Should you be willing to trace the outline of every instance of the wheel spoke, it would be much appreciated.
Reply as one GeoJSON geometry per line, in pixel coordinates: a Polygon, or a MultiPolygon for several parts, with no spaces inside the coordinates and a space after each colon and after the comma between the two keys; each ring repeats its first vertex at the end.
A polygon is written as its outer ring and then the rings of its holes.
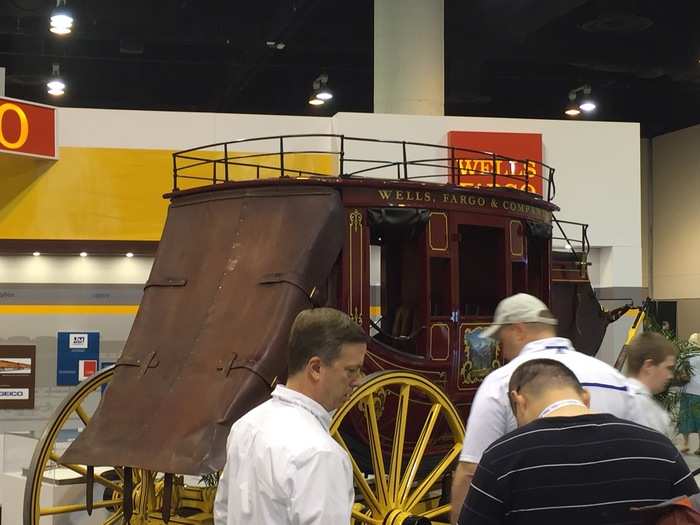
{"type": "Polygon", "coordinates": [[[397,501],[403,503],[407,497],[419,468],[436,422],[442,408],[440,404],[434,403],[431,408],[420,435],[408,464],[400,486],[397,501]]]}
{"type": "Polygon", "coordinates": [[[78,404],[75,409],[75,411],[78,416],[81,420],[85,426],[87,426],[91,418],[89,417],[83,408],[81,404],[78,404]]]}
{"type": "Polygon", "coordinates": [[[339,432],[334,432],[333,437],[345,450],[350,458],[352,466],[355,481],[363,496],[367,505],[371,508],[374,513],[380,514],[381,507],[360,469],[339,432]]]}
{"type": "Polygon", "coordinates": [[[379,499],[381,505],[387,506],[393,501],[388,492],[386,474],[381,446],[381,442],[378,424],[375,407],[375,396],[370,392],[365,401],[365,417],[367,424],[368,437],[375,479],[375,484],[379,499]]]}
{"type": "MultiPolygon", "coordinates": [[[[73,504],[71,505],[65,505],[41,508],[40,511],[40,515],[43,516],[78,512],[87,510],[87,504],[73,504]]],[[[95,502],[93,504],[93,508],[104,508],[118,505],[122,503],[121,498],[116,500],[106,500],[95,502]]]]}
{"type": "Polygon", "coordinates": [[[420,484],[408,499],[405,508],[409,511],[417,504],[436,482],[438,481],[453,462],[461,450],[463,444],[454,444],[450,451],[420,484]]]}
{"type": "MultiPolygon", "coordinates": [[[[451,504],[445,504],[421,513],[420,512],[419,516],[431,519],[438,516],[448,513],[451,509],[451,504]]],[[[435,523],[442,523],[440,522],[432,522],[435,523]]]]}
{"type": "Polygon", "coordinates": [[[118,523],[120,519],[122,519],[123,515],[123,511],[122,510],[118,510],[115,514],[105,521],[103,525],[114,525],[118,523]]]}
{"type": "Polygon", "coordinates": [[[401,477],[401,471],[403,456],[407,415],[410,393],[410,385],[406,384],[401,386],[401,388],[398,402],[392,454],[389,473],[389,494],[393,502],[396,501],[401,477]]]}
{"type": "Polygon", "coordinates": [[[352,512],[352,517],[359,522],[374,525],[381,525],[381,520],[379,519],[372,518],[368,516],[357,510],[353,509],[352,512]]]}
{"type": "MultiPolygon", "coordinates": [[[[58,457],[56,453],[52,451],[50,454],[50,458],[55,462],[63,467],[67,468],[72,471],[84,476],[87,474],[87,469],[80,465],[65,464],[60,462],[58,457]]],[[[123,492],[123,488],[112,481],[107,479],[102,476],[98,474],[94,474],[94,480],[99,483],[121,494],[123,492]]]]}

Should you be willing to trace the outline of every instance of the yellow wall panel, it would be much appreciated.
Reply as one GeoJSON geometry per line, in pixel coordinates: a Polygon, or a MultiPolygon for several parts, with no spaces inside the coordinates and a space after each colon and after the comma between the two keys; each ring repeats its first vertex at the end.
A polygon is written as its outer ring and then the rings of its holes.
{"type": "MultiPolygon", "coordinates": [[[[135,240],[156,240],[160,238],[167,211],[168,202],[161,196],[172,189],[172,151],[162,150],[62,147],[57,162],[5,155],[0,155],[0,238],[22,239],[135,240]]],[[[285,169],[310,171],[331,175],[335,166],[334,156],[322,154],[285,154],[285,169]]],[[[212,174],[212,164],[190,169],[188,174],[201,177],[206,180],[183,180],[178,184],[181,189],[209,184],[212,174]]],[[[229,165],[229,179],[236,180],[255,178],[255,168],[229,165]]],[[[278,167],[279,157],[267,160],[253,159],[239,162],[261,163],[278,167]]],[[[220,158],[221,153],[212,151],[192,154],[202,158],[220,158]]],[[[262,169],[261,178],[278,176],[278,172],[262,169]]],[[[220,179],[224,177],[223,165],[218,165],[217,174],[220,179]]]]}

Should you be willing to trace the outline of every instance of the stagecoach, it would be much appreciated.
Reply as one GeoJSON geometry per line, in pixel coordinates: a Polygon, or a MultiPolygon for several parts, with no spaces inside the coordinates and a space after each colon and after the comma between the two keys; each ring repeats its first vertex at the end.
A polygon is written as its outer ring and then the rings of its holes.
{"type": "Polygon", "coordinates": [[[174,153],[173,183],[167,220],[139,310],[118,363],[81,383],[58,409],[37,446],[27,477],[23,525],[38,525],[81,515],[90,523],[156,523],[211,524],[215,487],[198,482],[203,474],[211,481],[224,464],[226,439],[232,422],[268,397],[275,384],[286,381],[286,338],[295,315],[304,308],[326,305],[346,311],[370,336],[362,384],[334,416],[330,433],[351,454],[356,494],[353,522],[370,524],[447,523],[449,512],[449,475],[459,454],[470,403],[482,379],[502,361],[497,343],[478,334],[491,320],[498,301],[512,293],[527,292],[543,299],[561,320],[559,330],[583,351],[595,354],[610,318],[596,302],[588,280],[586,226],[555,219],[555,170],[541,162],[440,145],[328,135],[299,135],[240,140],[174,153]],[[46,504],[41,495],[63,472],[73,476],[73,501],[46,504]],[[460,169],[464,159],[487,159],[492,170],[467,173],[479,184],[467,183],[460,169]],[[58,437],[68,428],[81,431],[66,449],[58,437]],[[512,168],[506,173],[494,168],[504,163],[512,168]]]}

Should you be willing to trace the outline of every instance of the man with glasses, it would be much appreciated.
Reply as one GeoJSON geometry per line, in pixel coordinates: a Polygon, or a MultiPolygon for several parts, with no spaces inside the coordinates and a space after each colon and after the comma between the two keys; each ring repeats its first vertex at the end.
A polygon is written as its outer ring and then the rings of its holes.
{"type": "Polygon", "coordinates": [[[361,379],[361,369],[366,351],[366,337],[359,326],[344,313],[329,307],[302,311],[294,321],[289,338],[288,377],[286,386],[277,385],[270,400],[249,412],[232,425],[227,444],[227,462],[219,482],[214,510],[215,525],[316,525],[349,524],[354,497],[352,469],[348,455],[328,433],[332,412],[346,400],[361,379]]]}

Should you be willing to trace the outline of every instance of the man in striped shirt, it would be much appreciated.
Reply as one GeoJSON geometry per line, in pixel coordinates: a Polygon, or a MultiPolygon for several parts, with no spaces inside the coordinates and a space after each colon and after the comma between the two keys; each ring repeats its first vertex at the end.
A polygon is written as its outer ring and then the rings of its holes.
{"type": "Polygon", "coordinates": [[[534,359],[521,364],[512,374],[508,388],[511,406],[520,428],[494,442],[482,455],[458,521],[459,525],[501,524],[538,525],[557,524],[574,525],[639,524],[642,518],[629,508],[656,504],[676,496],[697,494],[698,488],[679,452],[665,436],[647,427],[606,414],[595,414],[588,408],[590,397],[573,372],[556,359],[534,359]]]}
{"type": "Polygon", "coordinates": [[[494,337],[499,341],[504,359],[508,363],[490,373],[481,384],[471,406],[462,450],[453,478],[451,496],[451,523],[455,523],[469,488],[470,482],[483,453],[494,441],[517,428],[517,423],[509,406],[508,385],[512,372],[524,362],[534,359],[548,358],[559,361],[572,371],[590,394],[593,412],[609,413],[621,418],[639,422],[644,419],[638,412],[637,406],[628,391],[627,380],[621,373],[602,361],[576,351],[568,339],[556,337],[556,327],[557,321],[544,303],[532,295],[519,293],[501,301],[496,309],[492,325],[481,332],[482,337],[494,337]]]}

